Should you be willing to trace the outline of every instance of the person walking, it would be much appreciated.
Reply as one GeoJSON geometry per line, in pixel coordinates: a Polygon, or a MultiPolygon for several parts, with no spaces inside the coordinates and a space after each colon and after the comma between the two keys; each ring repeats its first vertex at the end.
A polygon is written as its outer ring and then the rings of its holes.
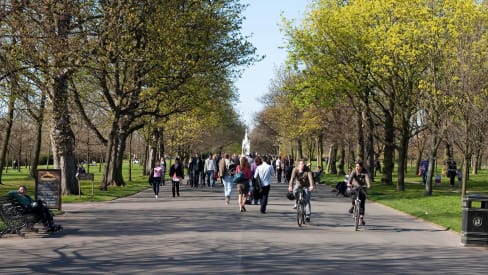
{"type": "Polygon", "coordinates": [[[231,166],[235,166],[235,165],[229,158],[229,154],[225,152],[224,156],[220,159],[218,167],[219,167],[219,176],[222,180],[224,185],[224,191],[225,201],[226,205],[229,205],[232,192],[233,179],[233,175],[231,173],[231,166]]]}
{"type": "Polygon", "coordinates": [[[212,154],[209,154],[207,159],[205,160],[204,171],[204,172],[206,176],[206,180],[208,187],[213,188],[215,184],[214,173],[217,169],[216,168],[216,164],[212,154]]]}
{"type": "Polygon", "coordinates": [[[239,192],[238,199],[240,212],[246,212],[245,204],[246,200],[250,187],[251,174],[251,170],[250,165],[246,156],[243,156],[240,160],[240,164],[236,170],[236,175],[233,180],[233,183],[237,184],[238,194],[239,192]]]}
{"type": "Polygon", "coordinates": [[[198,188],[200,179],[200,175],[203,170],[203,162],[199,154],[197,152],[194,157],[191,161],[189,167],[191,178],[191,187],[196,188],[198,188]]]}
{"type": "Polygon", "coordinates": [[[180,163],[180,159],[178,157],[175,159],[175,163],[170,167],[169,174],[170,178],[171,176],[172,188],[172,196],[175,197],[175,195],[179,197],[180,196],[179,191],[179,186],[181,181],[184,177],[183,165],[180,163]]]}
{"type": "Polygon", "coordinates": [[[155,163],[155,167],[153,168],[151,172],[152,176],[152,180],[151,182],[155,196],[156,200],[158,197],[158,195],[160,190],[160,186],[162,182],[163,169],[160,165],[160,161],[156,161],[155,163]]]}
{"type": "Polygon", "coordinates": [[[281,156],[278,156],[275,162],[276,172],[278,184],[281,184],[282,176],[282,165],[281,156]]]}
{"type": "Polygon", "coordinates": [[[270,189],[271,180],[274,175],[274,171],[273,167],[266,162],[266,159],[263,161],[260,156],[256,156],[254,160],[257,166],[253,177],[257,180],[261,187],[261,203],[260,212],[265,215],[267,206],[270,189]]]}

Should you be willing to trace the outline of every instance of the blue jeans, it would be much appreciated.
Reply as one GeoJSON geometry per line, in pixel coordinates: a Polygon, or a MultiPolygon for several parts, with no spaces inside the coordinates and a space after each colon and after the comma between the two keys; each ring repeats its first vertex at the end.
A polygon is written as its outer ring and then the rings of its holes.
{"type": "Polygon", "coordinates": [[[300,187],[302,186],[295,185],[293,191],[295,197],[298,198],[298,195],[301,190],[299,189],[304,189],[305,191],[304,197],[305,203],[306,216],[309,217],[310,217],[311,213],[311,192],[306,188],[300,187]]]}
{"type": "Polygon", "coordinates": [[[209,187],[213,187],[215,185],[214,174],[214,170],[207,170],[206,174],[207,176],[207,183],[209,187]]]}
{"type": "Polygon", "coordinates": [[[152,184],[154,193],[156,195],[158,195],[160,187],[161,181],[161,177],[155,177],[153,180],[152,184]]]}
{"type": "Polygon", "coordinates": [[[227,175],[223,177],[224,189],[224,195],[230,197],[232,193],[233,179],[233,177],[231,176],[227,176],[227,175]]]}

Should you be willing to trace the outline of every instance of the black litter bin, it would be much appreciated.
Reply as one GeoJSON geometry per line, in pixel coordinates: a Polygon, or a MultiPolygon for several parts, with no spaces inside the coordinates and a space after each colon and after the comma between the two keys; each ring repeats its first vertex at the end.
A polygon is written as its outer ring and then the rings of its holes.
{"type": "Polygon", "coordinates": [[[488,196],[477,194],[471,194],[463,197],[463,205],[462,228],[462,243],[465,245],[471,245],[484,246],[488,245],[488,196]]]}

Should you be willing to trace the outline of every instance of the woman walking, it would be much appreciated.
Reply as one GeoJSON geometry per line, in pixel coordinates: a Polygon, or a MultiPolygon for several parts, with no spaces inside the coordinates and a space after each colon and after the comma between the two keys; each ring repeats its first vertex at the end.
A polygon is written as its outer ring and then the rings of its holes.
{"type": "Polygon", "coordinates": [[[171,178],[172,186],[172,196],[175,197],[175,195],[180,196],[179,192],[179,188],[180,182],[184,177],[183,167],[180,162],[180,158],[176,158],[174,164],[170,167],[169,174],[171,178]]]}
{"type": "Polygon", "coordinates": [[[160,165],[160,162],[158,161],[155,162],[155,167],[153,168],[151,172],[153,178],[151,183],[152,185],[156,200],[158,198],[158,194],[160,189],[160,186],[162,182],[163,169],[160,165]]]}
{"type": "Polygon", "coordinates": [[[236,169],[236,176],[233,181],[233,182],[237,184],[238,193],[239,193],[238,197],[240,212],[246,212],[245,204],[248,192],[249,192],[251,176],[251,170],[250,165],[246,156],[243,156],[240,160],[240,165],[236,169]]]}
{"type": "Polygon", "coordinates": [[[218,174],[220,178],[221,178],[224,185],[224,191],[225,201],[226,205],[229,205],[232,192],[233,178],[232,169],[234,168],[230,168],[235,165],[232,162],[229,158],[229,154],[226,153],[220,160],[218,166],[218,174]]]}

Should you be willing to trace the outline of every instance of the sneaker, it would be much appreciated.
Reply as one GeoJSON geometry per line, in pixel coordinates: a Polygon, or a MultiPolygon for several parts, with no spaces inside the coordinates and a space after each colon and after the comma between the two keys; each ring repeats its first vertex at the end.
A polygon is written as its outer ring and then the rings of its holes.
{"type": "Polygon", "coordinates": [[[353,213],[354,206],[353,206],[347,211],[351,214],[353,213]]]}
{"type": "Polygon", "coordinates": [[[155,195],[155,198],[158,199],[158,195],[155,195]]]}
{"type": "Polygon", "coordinates": [[[364,222],[364,217],[362,216],[360,216],[360,224],[364,226],[365,224],[366,226],[365,220],[364,222]]]}
{"type": "Polygon", "coordinates": [[[293,209],[296,209],[297,207],[296,203],[293,207],[293,209]]]}
{"type": "Polygon", "coordinates": [[[44,230],[46,233],[50,233],[55,232],[55,230],[54,226],[46,226],[45,225],[44,230]]]}
{"type": "Polygon", "coordinates": [[[307,215],[306,220],[307,223],[310,222],[310,216],[308,216],[307,215]]]}

